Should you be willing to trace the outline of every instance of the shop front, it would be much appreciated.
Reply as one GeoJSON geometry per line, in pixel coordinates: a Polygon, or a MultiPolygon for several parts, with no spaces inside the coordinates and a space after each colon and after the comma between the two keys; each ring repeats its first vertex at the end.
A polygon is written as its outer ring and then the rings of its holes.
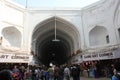
{"type": "Polygon", "coordinates": [[[12,69],[14,65],[22,66],[22,65],[27,67],[29,62],[32,60],[32,56],[31,55],[27,55],[13,54],[6,54],[0,53],[0,70],[5,69],[12,69]]]}
{"type": "Polygon", "coordinates": [[[96,74],[95,72],[94,77],[101,77],[99,76],[110,77],[108,76],[112,74],[108,72],[110,72],[109,68],[110,69],[116,61],[119,61],[120,57],[120,49],[115,49],[117,50],[102,53],[91,53],[82,55],[83,61],[81,64],[84,69],[83,70],[83,75],[87,77],[93,77],[92,70],[93,68],[96,69],[96,74]]]}

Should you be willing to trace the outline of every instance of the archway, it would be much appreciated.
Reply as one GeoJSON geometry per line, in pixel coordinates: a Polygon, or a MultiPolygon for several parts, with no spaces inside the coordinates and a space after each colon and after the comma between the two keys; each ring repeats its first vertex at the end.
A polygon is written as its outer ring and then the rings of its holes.
{"type": "Polygon", "coordinates": [[[35,54],[34,59],[37,64],[41,64],[40,63],[47,65],[51,62],[55,63],[56,64],[63,64],[67,62],[68,62],[69,59],[72,54],[73,53],[77,50],[75,49],[79,49],[79,33],[77,29],[71,24],[69,22],[55,16],[55,17],[53,17],[46,20],[38,24],[35,28],[33,32],[32,39],[32,49],[35,54]],[[55,38],[55,19],[56,18],[56,38],[60,41],[53,41],[55,38]]]}

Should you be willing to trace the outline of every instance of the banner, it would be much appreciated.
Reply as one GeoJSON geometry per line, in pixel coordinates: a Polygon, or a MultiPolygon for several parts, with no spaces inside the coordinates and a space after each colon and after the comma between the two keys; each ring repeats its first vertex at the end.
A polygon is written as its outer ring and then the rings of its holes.
{"type": "Polygon", "coordinates": [[[27,55],[13,54],[2,54],[1,52],[0,57],[0,63],[28,63],[32,60],[32,56],[31,55],[27,55]]]}
{"type": "Polygon", "coordinates": [[[110,52],[98,53],[90,53],[81,55],[77,56],[79,55],[73,57],[71,60],[72,65],[73,64],[82,63],[83,61],[87,61],[100,60],[113,59],[115,59],[120,58],[120,48],[119,48],[115,50],[110,52]]]}
{"type": "Polygon", "coordinates": [[[87,61],[96,60],[100,60],[109,59],[113,59],[114,58],[114,54],[111,52],[109,53],[99,53],[95,54],[97,53],[93,54],[84,54],[83,57],[83,61],[87,61]]]}

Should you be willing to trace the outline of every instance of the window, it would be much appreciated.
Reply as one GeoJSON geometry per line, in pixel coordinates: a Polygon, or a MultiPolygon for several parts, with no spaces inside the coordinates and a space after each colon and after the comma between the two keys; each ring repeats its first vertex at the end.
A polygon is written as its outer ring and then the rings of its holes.
{"type": "Polygon", "coordinates": [[[106,38],[106,43],[107,43],[111,42],[109,40],[109,35],[107,35],[106,38]]]}
{"type": "Polygon", "coordinates": [[[119,37],[120,39],[120,27],[118,30],[119,37]]]}

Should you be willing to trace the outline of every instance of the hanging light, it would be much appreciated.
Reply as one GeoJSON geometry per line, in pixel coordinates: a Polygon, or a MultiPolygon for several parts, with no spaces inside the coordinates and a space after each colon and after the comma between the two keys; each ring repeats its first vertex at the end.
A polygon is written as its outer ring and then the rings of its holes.
{"type": "Polygon", "coordinates": [[[55,26],[54,27],[55,31],[54,29],[55,34],[55,38],[51,41],[57,42],[61,41],[60,40],[56,38],[56,15],[55,18],[55,26]]]}

